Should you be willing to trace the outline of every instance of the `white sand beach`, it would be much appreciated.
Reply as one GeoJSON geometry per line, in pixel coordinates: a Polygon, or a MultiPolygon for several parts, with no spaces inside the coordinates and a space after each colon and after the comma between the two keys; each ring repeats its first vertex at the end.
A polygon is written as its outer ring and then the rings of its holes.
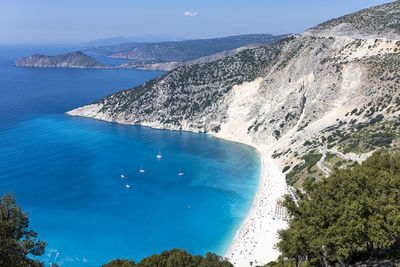
{"type": "Polygon", "coordinates": [[[258,265],[262,265],[277,259],[280,253],[274,247],[278,240],[277,236],[278,230],[286,228],[287,224],[285,220],[284,211],[277,206],[278,201],[282,199],[283,195],[288,194],[287,186],[285,180],[285,176],[281,171],[278,164],[271,156],[274,149],[272,146],[266,146],[256,145],[246,138],[240,137],[232,132],[221,131],[216,137],[230,141],[239,142],[251,146],[256,149],[261,160],[261,169],[260,173],[259,186],[251,207],[247,215],[225,255],[234,266],[241,267],[245,267],[258,265]]]}
{"type": "Polygon", "coordinates": [[[259,147],[258,151],[262,161],[261,174],[259,188],[247,217],[238,231],[225,256],[236,266],[240,267],[249,266],[252,261],[253,266],[265,264],[275,259],[279,256],[279,252],[273,246],[278,242],[277,235],[277,231],[286,227],[286,223],[283,219],[283,214],[276,210],[277,202],[283,195],[288,193],[285,182],[285,178],[278,167],[270,156],[270,149],[267,148],[261,149],[259,147]]]}

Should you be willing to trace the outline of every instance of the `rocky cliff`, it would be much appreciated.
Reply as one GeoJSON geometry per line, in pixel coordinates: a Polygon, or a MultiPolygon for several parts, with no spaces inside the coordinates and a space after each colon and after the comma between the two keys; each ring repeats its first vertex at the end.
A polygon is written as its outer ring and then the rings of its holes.
{"type": "Polygon", "coordinates": [[[109,66],[98,61],[92,57],[88,56],[83,53],[79,51],[75,51],[69,53],[53,56],[48,56],[39,54],[35,54],[18,60],[13,64],[16,66],[30,67],[63,68],[109,68],[109,66]]]}
{"type": "MultiPolygon", "coordinates": [[[[328,145],[339,149],[361,129],[375,129],[377,120],[380,123],[396,121],[400,112],[400,69],[400,48],[399,25],[400,0],[395,2],[363,10],[322,24],[301,34],[287,37],[277,42],[245,51],[212,63],[179,67],[166,74],[137,87],[115,93],[91,104],[72,110],[68,114],[127,124],[138,124],[157,128],[211,133],[216,136],[255,145],[270,145],[274,150],[274,156],[286,170],[289,184],[300,185],[303,181],[295,175],[304,170],[304,175],[312,175],[316,161],[312,160],[319,147],[328,145]]],[[[355,148],[347,151],[364,154],[375,149],[358,150],[360,143],[356,143],[355,148]]],[[[395,148],[398,144],[395,137],[388,146],[395,148]]]]}

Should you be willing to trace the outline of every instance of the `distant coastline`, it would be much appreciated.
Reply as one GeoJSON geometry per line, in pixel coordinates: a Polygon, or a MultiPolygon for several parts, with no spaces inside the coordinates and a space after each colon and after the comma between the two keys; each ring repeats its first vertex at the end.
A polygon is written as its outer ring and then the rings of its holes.
{"type": "MultiPolygon", "coordinates": [[[[30,56],[16,60],[13,65],[19,67],[51,68],[71,68],[94,69],[114,68],[121,69],[135,69],[140,70],[163,71],[169,71],[181,66],[208,63],[223,59],[226,57],[233,56],[242,51],[249,49],[253,49],[262,46],[259,44],[254,44],[241,47],[228,51],[224,51],[211,55],[187,61],[156,62],[140,61],[129,61],[120,65],[111,66],[98,61],[94,58],[85,54],[80,51],[76,51],[63,54],[62,55],[52,56],[38,54],[34,54],[30,56]]],[[[117,59],[120,57],[108,57],[117,59]]]]}
{"type": "Polygon", "coordinates": [[[96,46],[85,48],[81,51],[77,51],[55,56],[51,56],[36,54],[17,60],[13,65],[18,66],[31,67],[52,68],[115,68],[144,70],[167,71],[183,66],[208,63],[213,62],[229,57],[233,56],[247,49],[253,49],[280,40],[288,35],[254,34],[248,34],[219,38],[151,43],[140,43],[132,42],[109,45],[96,46]],[[118,59],[125,59],[129,61],[111,66],[98,61],[93,57],[89,55],[118,59]]]}

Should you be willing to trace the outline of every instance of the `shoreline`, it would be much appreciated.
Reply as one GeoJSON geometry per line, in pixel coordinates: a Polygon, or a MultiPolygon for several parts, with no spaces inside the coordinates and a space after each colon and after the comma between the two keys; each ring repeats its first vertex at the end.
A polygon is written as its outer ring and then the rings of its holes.
{"type": "Polygon", "coordinates": [[[211,136],[228,141],[237,143],[251,147],[256,150],[261,162],[259,184],[251,206],[241,224],[229,246],[224,256],[236,267],[244,267],[250,266],[250,261],[255,265],[263,265],[269,262],[277,259],[280,254],[278,250],[273,248],[278,241],[277,232],[281,229],[286,228],[287,224],[283,217],[276,216],[275,211],[277,200],[287,193],[287,187],[284,174],[280,171],[279,167],[271,156],[271,151],[274,151],[273,146],[267,146],[263,147],[244,141],[239,141],[235,138],[217,134],[211,134],[211,136]]]}
{"type": "Polygon", "coordinates": [[[276,203],[283,195],[288,193],[285,177],[276,162],[271,156],[275,144],[262,146],[254,144],[249,138],[249,136],[242,136],[231,133],[223,133],[221,132],[217,134],[201,132],[189,129],[169,129],[165,126],[149,123],[143,124],[139,124],[124,122],[118,122],[114,121],[109,118],[90,116],[90,114],[83,116],[70,111],[65,113],[67,116],[76,117],[82,117],[126,125],[135,125],[154,129],[163,130],[183,131],[206,134],[212,137],[239,144],[248,146],[255,149],[261,161],[259,184],[251,206],[229,245],[224,257],[228,259],[236,267],[249,267],[251,262],[255,265],[262,265],[277,259],[280,254],[274,247],[278,240],[277,235],[277,231],[286,227],[287,223],[281,218],[275,216],[276,203]]]}

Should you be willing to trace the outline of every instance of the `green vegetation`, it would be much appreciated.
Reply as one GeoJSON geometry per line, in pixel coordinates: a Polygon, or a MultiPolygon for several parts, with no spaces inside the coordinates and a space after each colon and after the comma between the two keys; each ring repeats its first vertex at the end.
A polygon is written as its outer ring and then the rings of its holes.
{"type": "Polygon", "coordinates": [[[289,228],[279,232],[280,241],[277,245],[282,254],[278,262],[271,262],[268,266],[310,266],[347,265],[353,262],[370,258],[375,258],[379,255],[388,258],[400,258],[400,252],[400,153],[390,153],[376,152],[362,164],[351,168],[335,170],[331,176],[308,186],[305,193],[297,192],[300,198],[297,204],[287,195],[283,203],[290,215],[289,228]]]}
{"type": "Polygon", "coordinates": [[[289,167],[291,166],[286,165],[288,166],[286,166],[283,168],[282,173],[284,173],[291,168],[289,167]]]}
{"type": "Polygon", "coordinates": [[[114,260],[106,264],[102,265],[102,267],[151,267],[155,266],[160,267],[199,267],[233,267],[233,265],[226,260],[219,256],[214,253],[207,252],[206,257],[200,256],[202,255],[193,256],[184,250],[177,249],[173,249],[169,251],[165,251],[158,255],[153,255],[145,258],[137,264],[131,260],[126,260],[120,259],[114,260]]]}
{"type": "Polygon", "coordinates": [[[356,124],[352,126],[348,129],[346,134],[334,132],[330,137],[329,135],[328,140],[333,146],[337,146],[339,150],[345,153],[353,152],[358,153],[366,153],[380,148],[395,149],[398,147],[400,140],[400,121],[398,118],[387,121],[383,121],[383,116],[379,114],[368,122],[356,124]]]}
{"type": "Polygon", "coordinates": [[[29,230],[29,220],[28,213],[23,213],[22,209],[15,201],[12,194],[5,194],[0,200],[0,266],[43,266],[42,262],[28,258],[28,256],[40,256],[44,253],[47,243],[38,239],[38,234],[32,230],[29,230]]]}
{"type": "Polygon", "coordinates": [[[324,164],[324,166],[331,170],[333,170],[336,168],[343,168],[353,166],[358,163],[353,161],[344,159],[335,154],[329,153],[327,153],[326,157],[323,164],[324,164]]]}
{"type": "Polygon", "coordinates": [[[317,162],[321,159],[322,155],[318,153],[315,153],[315,151],[311,151],[310,153],[305,155],[301,158],[304,162],[302,164],[298,164],[292,168],[292,169],[286,176],[286,182],[290,185],[294,185],[300,178],[304,177],[304,179],[308,175],[312,175],[310,178],[314,178],[315,180],[315,175],[311,174],[315,174],[318,176],[319,172],[318,170],[314,168],[317,162]]]}

